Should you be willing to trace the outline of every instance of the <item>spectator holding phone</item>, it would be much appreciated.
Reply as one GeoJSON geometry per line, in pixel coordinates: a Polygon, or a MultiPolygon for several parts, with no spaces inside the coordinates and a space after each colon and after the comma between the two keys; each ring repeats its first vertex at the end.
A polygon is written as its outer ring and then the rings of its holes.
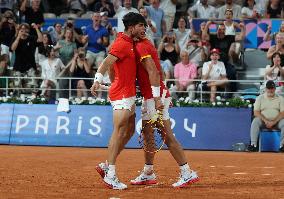
{"type": "Polygon", "coordinates": [[[208,56],[208,50],[209,50],[204,42],[200,41],[199,35],[195,34],[196,35],[193,35],[191,39],[187,42],[187,46],[186,49],[187,50],[189,55],[189,59],[199,68],[200,67],[202,67],[203,63],[207,60],[208,56]]]}
{"type": "Polygon", "coordinates": [[[178,59],[178,57],[180,50],[178,43],[177,41],[176,43],[176,37],[173,31],[168,31],[162,39],[158,48],[158,51],[160,55],[160,59],[163,60],[169,59],[174,66],[177,63],[178,59]]]}
{"type": "MultiPolygon", "coordinates": [[[[30,27],[27,23],[23,23],[19,25],[19,29],[17,34],[12,43],[10,50],[14,52],[15,54],[15,61],[13,66],[14,74],[15,77],[33,77],[35,76],[35,72],[38,70],[35,61],[35,51],[36,49],[42,41],[42,34],[36,24],[32,24],[33,28],[36,30],[37,34],[37,38],[32,35],[28,34],[30,33],[30,27]]],[[[14,81],[15,85],[15,87],[21,87],[25,88],[25,83],[27,82],[23,79],[18,79],[14,81]]],[[[31,79],[28,85],[30,86],[37,87],[37,82],[33,79],[31,79]]]]}
{"type": "MultiPolygon", "coordinates": [[[[78,51],[75,53],[71,63],[70,70],[71,75],[72,73],[72,77],[81,78],[90,78],[91,70],[91,68],[87,61],[86,57],[86,53],[84,49],[85,48],[78,48],[78,51]]],[[[80,79],[74,79],[76,80],[72,80],[72,89],[77,89],[77,97],[87,97],[87,89],[89,89],[92,85],[91,81],[90,80],[80,79]]]]}

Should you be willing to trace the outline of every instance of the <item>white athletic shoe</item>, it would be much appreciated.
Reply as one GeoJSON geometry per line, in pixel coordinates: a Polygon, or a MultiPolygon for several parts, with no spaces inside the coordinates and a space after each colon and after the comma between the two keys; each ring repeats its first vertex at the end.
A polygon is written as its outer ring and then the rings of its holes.
{"type": "Polygon", "coordinates": [[[127,188],[127,185],[125,184],[120,182],[118,178],[116,176],[110,177],[109,177],[106,175],[103,180],[107,187],[108,187],[112,189],[118,190],[122,190],[127,188]]]}
{"type": "Polygon", "coordinates": [[[190,172],[192,173],[185,174],[181,174],[178,181],[175,183],[171,185],[176,188],[181,188],[194,183],[198,181],[199,179],[199,178],[196,172],[192,171],[190,172]]]}
{"type": "Polygon", "coordinates": [[[96,171],[99,173],[102,178],[104,178],[105,177],[108,170],[108,166],[107,162],[105,163],[101,163],[95,167],[96,171]]]}
{"type": "Polygon", "coordinates": [[[148,185],[155,184],[157,183],[156,176],[153,172],[151,175],[148,175],[143,172],[141,172],[141,174],[133,180],[130,181],[132,185],[148,185]]]}

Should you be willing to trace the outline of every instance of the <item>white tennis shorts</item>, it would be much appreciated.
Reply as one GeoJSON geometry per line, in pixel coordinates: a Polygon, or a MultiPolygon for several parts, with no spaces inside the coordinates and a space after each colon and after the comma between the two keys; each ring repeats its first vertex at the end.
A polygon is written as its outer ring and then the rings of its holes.
{"type": "Polygon", "coordinates": [[[133,97],[125,98],[124,98],[120,100],[111,101],[111,103],[113,110],[120,110],[125,109],[131,111],[135,111],[135,101],[136,97],[134,95],[133,97]]]}
{"type": "MultiPolygon", "coordinates": [[[[156,114],[155,103],[153,98],[150,98],[152,99],[143,100],[141,108],[141,114],[142,120],[150,120],[156,114]]],[[[166,120],[170,119],[169,112],[169,108],[171,101],[171,97],[167,97],[169,98],[165,98],[164,103],[163,116],[163,120],[166,120]]]]}

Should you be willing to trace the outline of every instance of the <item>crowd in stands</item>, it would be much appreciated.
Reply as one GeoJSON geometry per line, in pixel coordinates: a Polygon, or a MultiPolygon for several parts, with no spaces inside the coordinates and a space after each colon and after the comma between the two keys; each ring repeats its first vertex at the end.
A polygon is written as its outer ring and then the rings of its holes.
{"type": "MultiPolygon", "coordinates": [[[[60,97],[69,98],[69,88],[75,89],[71,94],[80,97],[86,97],[90,95],[88,91],[92,81],[84,78],[92,78],[96,70],[108,52],[108,48],[118,32],[122,32],[124,28],[122,19],[125,14],[131,12],[136,12],[144,16],[147,22],[146,34],[156,47],[160,57],[165,79],[173,79],[177,80],[167,83],[174,97],[187,96],[192,100],[196,99],[197,90],[208,91],[210,101],[214,101],[218,90],[228,91],[230,94],[238,90],[235,82],[228,82],[228,80],[236,80],[236,65],[238,65],[246,30],[242,19],[276,18],[284,19],[284,3],[280,0],[199,0],[185,2],[187,10],[177,16],[177,8],[181,3],[176,0],[91,0],[24,0],[20,1],[12,0],[1,0],[0,5],[1,14],[0,27],[1,54],[0,59],[0,77],[10,76],[15,78],[11,80],[0,79],[0,95],[6,95],[4,88],[21,88],[12,90],[14,95],[30,93],[35,91],[49,99],[60,97]],[[64,23],[56,22],[49,32],[42,31],[46,13],[53,13],[55,17],[60,18],[63,13],[73,13],[72,18],[67,18],[64,23]],[[84,30],[75,26],[75,20],[87,14],[92,21],[84,30]],[[206,19],[200,26],[200,30],[195,30],[193,24],[194,18],[202,18],[206,19]],[[209,28],[213,24],[217,24],[217,33],[211,33],[209,28]],[[117,27],[112,27],[109,18],[117,18],[117,27]],[[26,79],[23,77],[41,77],[43,80],[31,78],[26,79]],[[203,79],[202,83],[198,84],[194,79],[203,79]],[[68,77],[78,78],[69,82],[68,77]],[[58,93],[54,92],[58,88],[62,90],[58,93]],[[57,77],[66,78],[57,81],[57,77]]],[[[272,60],[272,64],[266,67],[265,78],[271,80],[283,80],[284,74],[284,20],[276,34],[271,34],[271,27],[268,27],[265,37],[266,41],[275,40],[275,44],[268,49],[267,58],[272,60]]],[[[110,81],[107,74],[104,78],[104,84],[109,84],[110,81]]]]}

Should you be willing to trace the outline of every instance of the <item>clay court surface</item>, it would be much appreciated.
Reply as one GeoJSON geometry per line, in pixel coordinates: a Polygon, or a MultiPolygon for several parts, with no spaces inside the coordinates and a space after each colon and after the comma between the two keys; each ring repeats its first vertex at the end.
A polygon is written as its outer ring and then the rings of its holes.
{"type": "Polygon", "coordinates": [[[119,179],[128,184],[128,189],[121,191],[106,189],[95,169],[95,165],[101,161],[106,159],[107,150],[98,148],[42,147],[18,146],[9,146],[1,145],[0,150],[0,199],[49,198],[47,199],[62,198],[75,198],[77,199],[90,198],[94,199],[99,198],[170,198],[174,199],[185,198],[212,198],[216,199],[229,198],[239,198],[237,199],[250,198],[277,199],[284,198],[284,154],[276,153],[258,153],[207,151],[186,151],[186,155],[191,165],[198,173],[200,177],[200,181],[186,188],[180,189],[171,188],[171,184],[175,181],[178,174],[178,168],[168,151],[162,151],[158,153],[156,160],[156,173],[158,176],[159,184],[154,186],[134,186],[129,184],[129,180],[137,176],[143,165],[143,154],[141,150],[133,149],[124,150],[118,160],[117,167],[119,179]]]}

